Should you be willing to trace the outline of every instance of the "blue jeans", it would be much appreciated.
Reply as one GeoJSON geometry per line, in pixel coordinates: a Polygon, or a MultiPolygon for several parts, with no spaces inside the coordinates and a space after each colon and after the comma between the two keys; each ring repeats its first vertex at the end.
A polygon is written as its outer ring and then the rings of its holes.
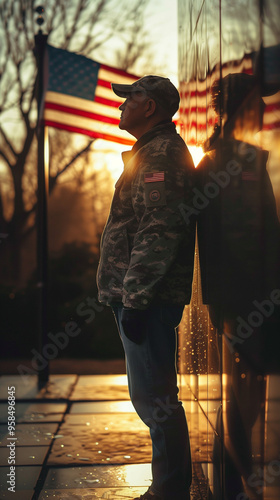
{"type": "Polygon", "coordinates": [[[185,414],[182,404],[178,399],[176,364],[176,335],[175,328],[179,323],[182,317],[183,307],[171,305],[153,306],[149,308],[144,341],[139,345],[133,342],[125,336],[121,323],[122,305],[113,308],[114,313],[125,352],[129,392],[133,406],[141,419],[149,428],[152,441],[152,469],[153,481],[150,489],[163,499],[188,500],[192,474],[191,459],[188,430],[185,414]]]}

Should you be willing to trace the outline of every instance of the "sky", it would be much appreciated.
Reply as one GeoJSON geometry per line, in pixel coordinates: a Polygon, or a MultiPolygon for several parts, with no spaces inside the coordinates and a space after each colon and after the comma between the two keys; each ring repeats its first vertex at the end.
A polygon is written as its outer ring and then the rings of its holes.
{"type": "Polygon", "coordinates": [[[163,61],[165,66],[164,70],[173,82],[177,86],[178,59],[178,54],[177,35],[178,31],[177,26],[177,0],[150,0],[150,5],[147,11],[148,15],[146,21],[148,27],[152,38],[155,52],[158,53],[158,57],[159,61],[163,61]]]}

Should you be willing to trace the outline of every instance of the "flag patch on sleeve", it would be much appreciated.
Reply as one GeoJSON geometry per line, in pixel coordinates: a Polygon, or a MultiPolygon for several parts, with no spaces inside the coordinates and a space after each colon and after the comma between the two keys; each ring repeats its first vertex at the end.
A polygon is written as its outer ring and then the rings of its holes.
{"type": "Polygon", "coordinates": [[[163,182],[165,177],[164,175],[165,173],[163,170],[162,172],[158,172],[146,173],[144,175],[144,181],[145,183],[156,182],[163,182]]]}

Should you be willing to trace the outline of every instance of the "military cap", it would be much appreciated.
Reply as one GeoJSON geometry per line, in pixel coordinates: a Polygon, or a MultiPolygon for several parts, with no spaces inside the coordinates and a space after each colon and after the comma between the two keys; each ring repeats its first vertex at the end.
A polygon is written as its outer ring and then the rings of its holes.
{"type": "Polygon", "coordinates": [[[123,84],[111,83],[114,93],[120,97],[126,98],[132,95],[136,96],[141,95],[149,97],[155,100],[155,102],[161,106],[171,117],[175,114],[179,107],[180,97],[178,90],[176,88],[168,78],[152,75],[148,75],[141,78],[132,84],[123,84]]]}

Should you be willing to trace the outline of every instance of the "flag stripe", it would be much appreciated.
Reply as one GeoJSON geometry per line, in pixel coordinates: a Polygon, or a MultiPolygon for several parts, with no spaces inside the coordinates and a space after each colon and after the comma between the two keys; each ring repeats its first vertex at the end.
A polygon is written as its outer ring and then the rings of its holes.
{"type": "Polygon", "coordinates": [[[136,142],[130,139],[125,139],[121,137],[117,137],[117,136],[99,132],[91,130],[84,129],[79,127],[68,125],[64,123],[61,123],[46,119],[44,123],[48,126],[72,132],[89,136],[93,138],[97,138],[114,142],[125,145],[131,146],[136,142]]]}
{"type": "Polygon", "coordinates": [[[266,131],[277,129],[280,129],[280,121],[275,121],[269,124],[265,124],[263,125],[263,129],[261,130],[266,131]]]}
{"type": "Polygon", "coordinates": [[[114,108],[119,108],[119,107],[123,101],[119,102],[119,101],[112,100],[98,96],[96,96],[94,101],[98,103],[103,104],[106,106],[110,106],[114,108]]]}
{"type": "Polygon", "coordinates": [[[99,78],[98,80],[98,84],[99,86],[111,89],[111,83],[107,81],[103,80],[99,78]]]}
{"type": "Polygon", "coordinates": [[[274,102],[276,103],[267,104],[265,110],[268,112],[280,112],[280,102],[274,102]]]}
{"type": "Polygon", "coordinates": [[[50,109],[60,111],[66,113],[72,114],[95,120],[99,120],[103,122],[108,123],[115,125],[119,125],[119,119],[112,118],[108,116],[98,114],[71,107],[61,105],[49,102],[45,104],[45,109],[50,109]]]}
{"type": "Polygon", "coordinates": [[[121,70],[116,72],[115,68],[111,68],[108,66],[100,65],[98,76],[101,80],[103,80],[115,83],[123,83],[127,84],[127,83],[131,84],[139,78],[139,76],[137,77],[128,73],[127,74],[121,70]]]}
{"type": "Polygon", "coordinates": [[[124,100],[124,99],[119,97],[112,92],[111,86],[106,88],[98,85],[96,89],[96,91],[94,100],[96,103],[97,98],[104,98],[105,102],[107,98],[107,101],[114,107],[119,107],[120,105],[124,100]]]}
{"type": "Polygon", "coordinates": [[[123,77],[127,80],[128,77],[134,80],[134,81],[140,78],[139,77],[139,76],[132,74],[120,69],[111,67],[104,64],[101,64],[100,67],[102,69],[109,72],[123,77]]]}
{"type": "Polygon", "coordinates": [[[106,106],[105,104],[94,101],[95,102],[76,97],[58,93],[54,92],[47,92],[46,99],[46,103],[54,103],[56,104],[92,112],[92,113],[103,114],[106,116],[111,116],[117,119],[121,118],[120,117],[120,111],[114,107],[106,106]]]}
{"type": "Polygon", "coordinates": [[[99,134],[110,136],[116,136],[119,140],[120,138],[130,142],[130,143],[134,143],[131,136],[125,131],[121,130],[117,127],[109,123],[106,123],[92,119],[63,112],[52,109],[45,109],[45,120],[49,122],[59,123],[61,129],[63,124],[72,127],[76,127],[82,130],[87,130],[90,132],[96,131],[99,134]]]}

